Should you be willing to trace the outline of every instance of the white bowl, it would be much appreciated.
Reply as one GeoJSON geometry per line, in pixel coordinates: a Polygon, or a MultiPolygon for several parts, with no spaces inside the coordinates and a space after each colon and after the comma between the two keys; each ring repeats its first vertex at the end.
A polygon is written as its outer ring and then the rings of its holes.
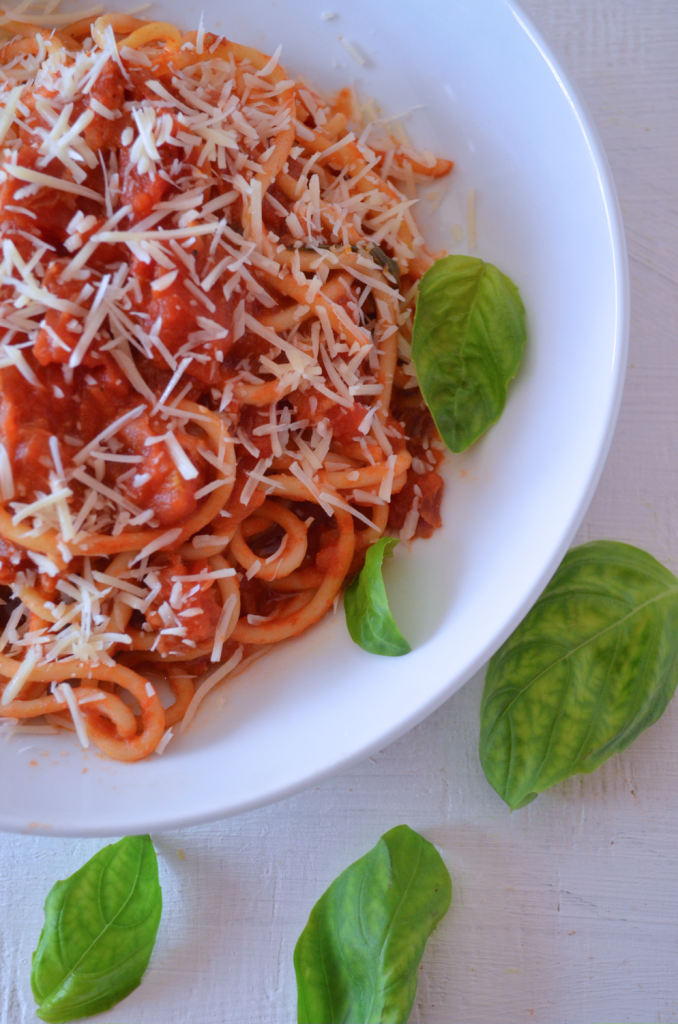
{"type": "Polygon", "coordinates": [[[71,736],[28,737],[0,744],[0,829],[60,835],[116,835],[174,828],[242,812],[302,790],[384,746],[430,714],[482,666],[522,618],[551,575],[575,533],[598,480],[615,424],[625,368],[627,327],[627,267],[620,213],[605,156],[584,106],[547,47],[518,8],[506,0],[391,0],[387,5],[351,0],[245,0],[235,2],[162,0],[149,14],[195,28],[204,6],[206,27],[271,53],[282,41],[284,65],[330,91],[355,81],[391,115],[416,108],[408,123],[414,142],[456,162],[449,195],[434,213],[422,202],[418,217],[432,246],[467,252],[468,241],[457,242],[451,225],[462,224],[465,238],[467,190],[476,189],[477,254],[496,264],[518,284],[528,313],[530,346],[500,422],[465,455],[449,457],[443,528],[430,540],[400,548],[385,574],[394,615],[415,649],[405,658],[380,658],[366,654],[350,641],[341,610],[304,636],[286,644],[207,699],[187,736],[171,742],[164,755],[129,766],[79,748],[71,736]],[[368,62],[358,67],[340,42],[340,36],[359,47],[368,62]],[[320,18],[327,6],[338,13],[331,21],[320,18]]]}

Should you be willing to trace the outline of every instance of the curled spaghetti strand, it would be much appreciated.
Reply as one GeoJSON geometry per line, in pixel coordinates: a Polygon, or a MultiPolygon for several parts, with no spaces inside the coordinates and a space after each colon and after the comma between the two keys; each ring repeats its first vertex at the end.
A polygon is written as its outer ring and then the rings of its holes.
{"type": "Polygon", "coordinates": [[[414,151],[399,133],[391,135],[347,89],[332,99],[293,79],[274,56],[200,29],[186,34],[172,24],[116,13],[73,21],[47,12],[4,23],[0,56],[0,256],[0,720],[15,724],[39,719],[72,729],[111,758],[130,762],[164,750],[175,726],[187,728],[207,694],[283,641],[300,634],[321,620],[362,565],[367,548],[388,530],[407,542],[440,526],[442,446],[418,388],[410,348],[418,279],[431,263],[411,213],[418,184],[448,175],[452,162],[414,151]]]}

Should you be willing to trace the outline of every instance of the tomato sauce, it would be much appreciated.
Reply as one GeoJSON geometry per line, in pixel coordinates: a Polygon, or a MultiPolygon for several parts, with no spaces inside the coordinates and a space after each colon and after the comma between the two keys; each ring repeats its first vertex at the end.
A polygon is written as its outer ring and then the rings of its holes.
{"type": "MultiPolygon", "coordinates": [[[[99,202],[65,191],[26,188],[26,182],[8,175],[0,185],[0,221],[3,237],[12,240],[24,262],[32,257],[35,247],[22,231],[50,247],[41,283],[57,300],[88,311],[95,295],[90,269],[111,273],[111,264],[127,263],[137,281],[126,316],[150,337],[148,357],[136,355],[140,373],[159,397],[173,373],[166,361],[198,334],[204,342],[193,346],[186,376],[195,382],[187,397],[210,404],[209,386],[222,386],[230,374],[225,358],[233,345],[233,299],[226,300],[220,286],[198,295],[208,254],[208,241],[196,237],[185,258],[193,269],[187,274],[186,261],[175,259],[176,277],[165,288],[153,289],[153,282],[169,272],[150,257],[145,261],[123,244],[100,243],[76,278],[66,281],[61,276],[75,253],[103,226],[107,218],[99,202]],[[73,246],[78,210],[90,220],[73,246]],[[193,292],[183,283],[188,275],[197,285],[193,292]]],[[[49,442],[56,436],[63,469],[69,470],[75,453],[119,417],[139,403],[140,397],[110,352],[101,349],[111,336],[100,331],[75,369],[68,366],[82,334],[84,315],[49,307],[31,348],[22,348],[24,374],[14,366],[0,369],[0,437],[11,462],[17,500],[31,502],[39,493],[48,493],[55,469],[49,442]]],[[[159,526],[171,526],[184,521],[198,508],[195,493],[215,475],[201,456],[197,439],[167,421],[151,423],[146,415],[127,425],[118,435],[119,455],[139,457],[130,474],[129,465],[106,461],[100,479],[108,487],[116,486],[142,510],[152,510],[159,526]],[[164,443],[145,445],[146,437],[171,430],[199,472],[193,480],[183,479],[164,443]]],[[[177,193],[176,187],[161,174],[139,174],[120,138],[131,117],[122,107],[130,89],[116,63],[109,61],[95,82],[92,97],[120,116],[109,120],[96,113],[85,130],[84,139],[95,152],[119,151],[119,167],[110,166],[106,173],[118,175],[122,203],[132,207],[131,223],[138,223],[159,202],[177,193]]],[[[17,164],[60,179],[67,172],[59,160],[38,167],[39,153],[27,144],[18,151],[17,164]]],[[[104,193],[104,172],[99,165],[88,169],[84,186],[104,193]]],[[[149,73],[142,69],[132,69],[133,91],[152,95],[145,84],[149,73]]],[[[28,125],[42,123],[35,103],[41,90],[26,95],[29,108],[28,125]]],[[[84,488],[72,482],[74,512],[83,500],[84,488]]],[[[80,100],[73,118],[86,108],[80,100]]],[[[260,338],[250,348],[260,350],[260,338]]],[[[182,127],[172,119],[173,131],[182,127]]]]}
{"type": "MultiPolygon", "coordinates": [[[[26,188],[26,183],[8,175],[0,185],[0,227],[3,237],[13,241],[24,262],[30,260],[36,248],[26,234],[50,247],[41,284],[59,301],[89,311],[96,293],[92,270],[102,274],[126,263],[136,285],[128,293],[125,315],[139,342],[133,354],[137,369],[156,397],[164,391],[187,345],[192,358],[183,371],[182,385],[189,379],[188,399],[215,408],[219,391],[238,370],[260,374],[259,356],[270,353],[270,344],[256,333],[236,327],[240,289],[224,290],[228,269],[211,288],[203,289],[212,241],[203,235],[163,248],[164,260],[156,263],[152,249],[131,251],[125,243],[98,243],[81,272],[71,281],[62,277],[72,258],[105,224],[109,215],[98,201],[68,192],[26,188]]],[[[68,365],[82,336],[83,315],[49,307],[31,346],[22,348],[23,372],[16,365],[0,369],[0,436],[12,465],[17,501],[31,501],[50,490],[55,468],[49,438],[57,437],[61,462],[68,471],[78,450],[141,400],[139,395],[109,349],[110,333],[99,331],[76,368],[68,365]]],[[[186,521],[198,508],[197,492],[214,477],[196,438],[176,423],[144,414],[128,423],[117,435],[115,452],[134,461],[103,460],[96,471],[100,482],[117,489],[142,511],[152,510],[155,524],[168,528],[186,521]],[[145,443],[170,430],[198,471],[196,478],[184,480],[165,442],[145,443]]],[[[161,145],[161,173],[141,173],[121,137],[134,123],[125,103],[131,96],[153,98],[156,119],[166,118],[172,135],[184,130],[171,109],[164,106],[148,84],[154,73],[146,67],[129,67],[127,82],[116,62],[108,61],[96,80],[91,97],[118,116],[107,118],[96,112],[84,131],[84,142],[103,159],[85,170],[84,186],[103,195],[106,183],[119,192],[119,203],[132,209],[126,227],[140,224],[161,202],[169,202],[181,194],[168,173],[174,150],[161,145]]],[[[442,482],[428,456],[435,428],[419,394],[396,391],[386,429],[394,452],[405,447],[419,459],[424,472],[409,471],[406,483],[392,501],[388,525],[398,530],[416,498],[420,517],[416,535],[425,536],[439,525],[442,482]]],[[[371,408],[358,400],[348,409],[311,388],[294,391],[283,400],[295,419],[330,428],[335,449],[362,458],[361,429],[371,408]]],[[[233,425],[260,455],[239,449],[238,477],[224,517],[232,526],[253,512],[265,498],[256,490],[245,506],[239,501],[248,473],[258,459],[274,457],[270,432],[254,433],[269,422],[268,409],[231,402],[227,409],[233,425]]],[[[285,219],[293,204],[275,183],[262,206],[264,225],[291,244],[285,219]]],[[[26,144],[18,150],[17,164],[61,179],[67,172],[56,158],[43,167],[29,131],[22,129],[26,144]]],[[[333,527],[315,507],[306,564],[311,564],[333,540],[333,527]]],[[[292,301],[273,292],[255,266],[248,269],[253,278],[272,298],[274,306],[249,299],[248,310],[256,318],[285,308],[292,301]]],[[[345,293],[336,301],[354,318],[361,286],[344,274],[345,293]]],[[[26,93],[29,128],[42,123],[37,97],[50,94],[40,89],[26,93]]],[[[238,197],[223,213],[240,232],[242,203],[238,197]]],[[[71,484],[73,511],[78,512],[86,491],[77,481],[71,484]]],[[[303,165],[290,157],[288,174],[298,179],[303,165]]],[[[90,101],[77,100],[72,117],[83,114],[90,101]]],[[[198,150],[194,148],[183,163],[198,161],[198,150]]],[[[0,552],[0,566],[15,557],[0,552]]]]}
{"type": "MultiPolygon", "coordinates": [[[[162,588],[146,614],[146,621],[151,628],[158,631],[167,628],[166,620],[160,613],[160,608],[165,604],[176,610],[176,619],[186,627],[186,634],[197,647],[213,638],[221,610],[213,592],[213,580],[182,582],[182,577],[210,571],[209,563],[204,560],[196,560],[187,565],[177,555],[169,557],[169,565],[155,571],[162,588]],[[178,581],[179,585],[178,594],[175,589],[178,581]]],[[[181,646],[181,637],[161,633],[156,650],[163,655],[177,650],[185,652],[186,648],[181,646]]]]}

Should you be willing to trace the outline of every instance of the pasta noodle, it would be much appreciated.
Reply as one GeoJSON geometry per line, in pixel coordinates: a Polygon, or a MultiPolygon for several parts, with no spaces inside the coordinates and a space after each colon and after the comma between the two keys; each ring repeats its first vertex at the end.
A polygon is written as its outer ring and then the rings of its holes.
{"type": "Polygon", "coordinates": [[[63,15],[12,15],[2,20],[10,38],[0,48],[0,323],[0,581],[3,602],[0,647],[0,720],[38,720],[72,729],[112,758],[133,761],[165,748],[174,728],[187,726],[207,692],[276,644],[306,630],[327,612],[385,529],[408,541],[440,526],[442,446],[421,396],[409,353],[417,281],[431,263],[410,212],[412,186],[448,174],[452,163],[414,152],[374,125],[362,125],[357,99],[346,90],[330,101],[288,75],[277,58],[204,31],[182,34],[174,25],[113,13],[69,23],[63,15]]]}

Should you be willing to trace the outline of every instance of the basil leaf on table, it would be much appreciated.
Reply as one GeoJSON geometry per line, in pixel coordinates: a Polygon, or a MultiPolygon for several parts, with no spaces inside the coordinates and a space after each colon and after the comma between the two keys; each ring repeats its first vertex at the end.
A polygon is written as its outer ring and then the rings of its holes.
{"type": "Polygon", "coordinates": [[[436,848],[406,825],[401,825],[384,834],[374,848],[339,875],[316,904],[295,948],[294,959],[298,991],[298,1024],[378,1024],[406,1024],[416,995],[417,971],[427,939],[449,908],[451,897],[451,878],[436,848]]]}
{"type": "Polygon", "coordinates": [[[662,715],[673,695],[678,678],[678,579],[648,553],[626,544],[598,540],[571,550],[528,615],[490,661],[481,708],[480,758],[487,780],[513,810],[526,805],[545,789],[577,773],[591,773],[610,756],[623,750],[662,715]]]}
{"type": "Polygon", "coordinates": [[[526,340],[525,312],[517,287],[494,266],[476,258],[456,255],[437,260],[422,277],[419,286],[412,338],[412,356],[422,394],[445,444],[454,452],[463,452],[498,419],[504,409],[508,383],[518,370],[526,340]]]}
{"type": "Polygon", "coordinates": [[[399,541],[395,538],[382,537],[367,550],[364,566],[344,593],[344,605],[348,630],[355,643],[370,653],[389,656],[397,656],[409,653],[412,648],[402,635],[390,611],[382,574],[383,557],[391,557],[393,549],[399,541]]]}
{"type": "Polygon", "coordinates": [[[66,880],[57,882],[48,894],[45,906],[45,922],[32,963],[31,984],[39,1018],[50,1024],[58,1024],[105,1011],[124,998],[138,986],[149,962],[161,917],[162,901],[156,854],[149,836],[131,836],[104,848],[66,880]]]}

